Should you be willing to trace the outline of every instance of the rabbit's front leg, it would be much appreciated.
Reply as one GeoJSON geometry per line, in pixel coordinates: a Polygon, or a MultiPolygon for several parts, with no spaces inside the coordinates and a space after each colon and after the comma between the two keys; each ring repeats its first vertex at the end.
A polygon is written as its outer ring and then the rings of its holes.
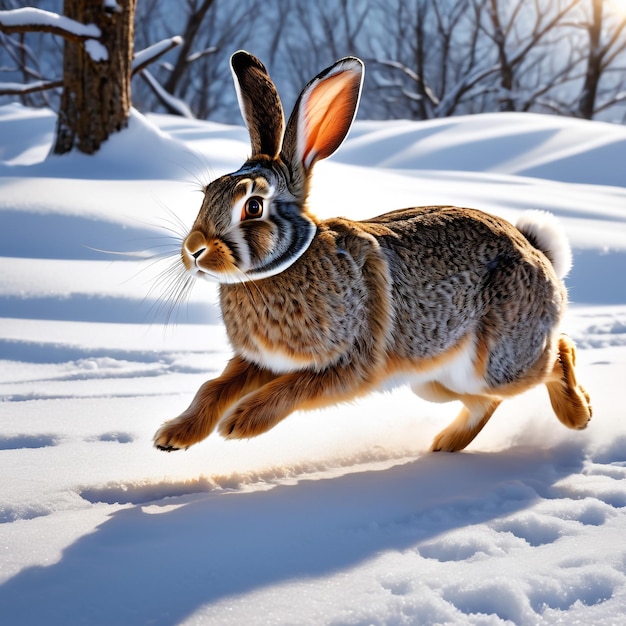
{"type": "Polygon", "coordinates": [[[348,368],[331,368],[322,372],[315,372],[309,370],[281,375],[243,398],[228,412],[219,426],[219,431],[226,439],[239,439],[255,437],[269,430],[294,411],[320,408],[355,397],[361,391],[358,377],[348,368]]]}
{"type": "Polygon", "coordinates": [[[159,449],[168,452],[181,449],[185,449],[207,437],[211,433],[219,419],[228,408],[240,398],[271,380],[275,375],[235,355],[220,376],[203,384],[198,391],[189,407],[178,417],[165,423],[155,434],[154,445],[159,449]]]}

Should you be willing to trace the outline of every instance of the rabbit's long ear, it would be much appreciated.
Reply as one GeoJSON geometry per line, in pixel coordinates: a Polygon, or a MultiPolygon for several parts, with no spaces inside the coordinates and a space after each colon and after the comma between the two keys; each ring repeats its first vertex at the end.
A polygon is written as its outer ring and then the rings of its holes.
{"type": "Polygon", "coordinates": [[[244,51],[238,51],[231,56],[231,66],[240,109],[250,135],[252,153],[251,157],[266,155],[274,159],[280,153],[284,129],[284,119],[283,108],[277,91],[267,72],[265,66],[255,57],[244,51]]]}
{"type": "Polygon", "coordinates": [[[348,134],[357,111],[363,78],[364,66],[360,59],[353,57],[347,57],[338,61],[315,77],[304,89],[300,95],[287,125],[283,147],[283,158],[292,163],[299,162],[307,172],[316,161],[327,157],[334,153],[348,134]]]}

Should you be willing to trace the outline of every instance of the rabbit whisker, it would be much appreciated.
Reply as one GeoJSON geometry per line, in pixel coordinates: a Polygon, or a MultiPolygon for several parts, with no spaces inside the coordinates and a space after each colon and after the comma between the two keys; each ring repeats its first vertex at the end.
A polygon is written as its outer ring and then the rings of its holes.
{"type": "Polygon", "coordinates": [[[186,272],[178,259],[161,272],[146,295],[146,299],[150,297],[157,289],[160,289],[160,294],[156,302],[152,305],[151,310],[154,310],[155,317],[162,313],[165,313],[165,326],[169,325],[175,312],[185,303],[189,300],[193,286],[194,278],[186,272]]]}

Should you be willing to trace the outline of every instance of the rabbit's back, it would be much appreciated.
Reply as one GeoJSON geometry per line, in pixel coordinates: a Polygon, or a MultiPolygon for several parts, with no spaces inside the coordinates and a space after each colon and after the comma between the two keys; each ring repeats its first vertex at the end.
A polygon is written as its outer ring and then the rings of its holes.
{"type": "Polygon", "coordinates": [[[387,234],[376,237],[389,265],[392,290],[393,314],[393,351],[397,356],[411,360],[435,358],[461,344],[465,338],[472,338],[475,350],[484,352],[486,382],[493,387],[514,382],[526,373],[539,359],[557,326],[566,302],[565,290],[546,256],[531,245],[519,230],[504,220],[479,211],[452,207],[421,207],[389,213],[365,222],[389,229],[387,234]]]}

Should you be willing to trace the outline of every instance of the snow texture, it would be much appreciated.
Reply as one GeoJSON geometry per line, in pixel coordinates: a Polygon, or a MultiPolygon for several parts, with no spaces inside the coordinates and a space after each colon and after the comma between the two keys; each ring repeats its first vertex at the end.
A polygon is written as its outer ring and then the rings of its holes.
{"type": "Polygon", "coordinates": [[[466,452],[452,455],[427,453],[431,439],[459,411],[456,405],[431,405],[404,389],[312,413],[297,413],[257,440],[228,442],[215,435],[185,453],[165,454],[152,449],[151,438],[160,423],[184,410],[200,383],[222,370],[230,354],[212,286],[200,282],[182,303],[162,299],[181,240],[200,207],[202,186],[218,175],[237,169],[250,149],[245,129],[167,116],[132,116],[129,128],[110,139],[96,156],[49,156],[55,120],[52,113],[13,105],[0,107],[0,574],[2,621],[10,625],[211,624],[423,624],[618,624],[626,613],[626,424],[619,391],[626,377],[626,129],[599,123],[533,115],[499,114],[424,122],[361,122],[333,160],[318,165],[310,205],[319,215],[364,218],[407,205],[438,203],[480,207],[515,222],[528,208],[554,212],[572,244],[574,265],[566,281],[572,301],[565,328],[578,345],[578,375],[593,399],[594,417],[587,431],[569,432],[552,415],[545,388],[506,401],[466,452]]]}

